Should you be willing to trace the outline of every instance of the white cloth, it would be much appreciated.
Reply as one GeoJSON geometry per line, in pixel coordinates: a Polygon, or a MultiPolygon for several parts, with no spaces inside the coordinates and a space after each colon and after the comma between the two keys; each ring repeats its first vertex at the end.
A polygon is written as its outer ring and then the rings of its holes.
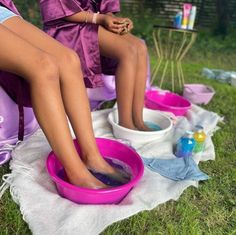
{"type": "MultiPolygon", "coordinates": [[[[164,177],[145,168],[144,176],[140,182],[126,197],[119,205],[82,205],[76,204],[59,196],[53,183],[46,172],[45,161],[50,149],[45,137],[40,129],[34,135],[19,145],[13,152],[13,158],[10,165],[12,172],[7,180],[10,185],[11,193],[12,197],[19,205],[24,219],[28,224],[33,234],[40,235],[62,235],[75,235],[82,234],[91,235],[98,234],[111,224],[115,222],[126,218],[144,210],[150,210],[160,204],[172,199],[177,200],[185,189],[191,185],[197,187],[197,183],[193,181],[173,181],[164,177]]],[[[206,151],[202,154],[196,155],[197,161],[215,159],[214,147],[210,137],[215,129],[220,118],[217,114],[206,111],[194,105],[192,110],[188,112],[187,118],[180,118],[175,128],[173,142],[175,142],[183,133],[186,129],[190,129],[196,124],[201,124],[205,127],[208,134],[208,138],[206,142],[206,151]]],[[[172,152],[172,141],[158,144],[154,142],[141,146],[136,146],[138,153],[144,156],[163,158],[172,152]]],[[[107,121],[107,116],[110,110],[97,111],[92,113],[93,119],[93,124],[96,136],[113,138],[110,126],[107,121]]]]}

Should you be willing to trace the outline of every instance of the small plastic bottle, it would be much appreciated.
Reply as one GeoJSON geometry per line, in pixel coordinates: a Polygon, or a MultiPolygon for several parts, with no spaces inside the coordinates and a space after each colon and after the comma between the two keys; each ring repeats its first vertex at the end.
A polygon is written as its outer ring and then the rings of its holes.
{"type": "Polygon", "coordinates": [[[197,10],[196,6],[192,6],[191,11],[189,17],[188,23],[188,27],[186,27],[190,30],[193,30],[194,25],[196,16],[196,12],[197,10]]]}
{"type": "Polygon", "coordinates": [[[180,29],[182,24],[182,15],[183,15],[182,11],[179,11],[176,15],[174,19],[174,27],[180,29]]]}
{"type": "Polygon", "coordinates": [[[206,135],[204,131],[204,128],[202,126],[198,125],[194,127],[196,128],[194,129],[196,129],[194,133],[194,139],[196,142],[195,146],[194,147],[193,152],[196,153],[203,152],[204,150],[205,145],[206,135]]]}
{"type": "Polygon", "coordinates": [[[195,141],[193,137],[193,134],[195,134],[191,131],[186,131],[186,132],[179,140],[177,144],[176,149],[175,155],[180,158],[183,157],[191,157],[193,152],[193,149],[195,145],[195,141]]]}

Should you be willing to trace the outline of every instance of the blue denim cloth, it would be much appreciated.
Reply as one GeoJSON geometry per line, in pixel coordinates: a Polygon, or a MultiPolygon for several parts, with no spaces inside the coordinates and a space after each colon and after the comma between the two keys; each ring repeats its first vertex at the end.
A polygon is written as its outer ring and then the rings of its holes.
{"type": "Polygon", "coordinates": [[[14,16],[18,16],[17,15],[8,9],[4,7],[0,6],[0,23],[2,23],[6,20],[14,16]]]}
{"type": "Polygon", "coordinates": [[[142,157],[144,163],[149,169],[162,175],[163,176],[176,181],[183,180],[192,180],[196,181],[205,180],[209,179],[209,176],[202,172],[198,167],[198,166],[192,158],[192,157],[169,159],[168,159],[146,158],[142,157]]]}

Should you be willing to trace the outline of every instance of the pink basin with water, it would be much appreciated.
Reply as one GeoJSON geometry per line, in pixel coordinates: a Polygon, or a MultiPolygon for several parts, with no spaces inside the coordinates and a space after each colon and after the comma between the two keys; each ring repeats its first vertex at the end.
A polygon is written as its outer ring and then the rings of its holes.
{"type": "MultiPolygon", "coordinates": [[[[110,158],[116,159],[122,162],[129,167],[132,175],[131,180],[127,183],[123,185],[107,189],[91,189],[75,186],[61,179],[58,174],[63,168],[61,164],[57,159],[56,155],[52,151],[48,156],[46,165],[48,172],[52,179],[55,183],[57,187],[58,192],[61,196],[70,200],[76,203],[85,204],[115,204],[120,202],[139,181],[143,174],[144,168],[142,160],[140,156],[131,148],[126,145],[116,141],[108,139],[102,138],[95,138],[99,149],[102,156],[106,156],[110,158]]],[[[79,154],[80,152],[80,148],[75,139],[74,143],[79,154]]]]}
{"type": "Polygon", "coordinates": [[[191,103],[186,99],[174,93],[168,91],[148,90],[145,94],[145,105],[147,108],[169,112],[171,112],[177,116],[184,116],[186,113],[191,107],[191,103]]]}

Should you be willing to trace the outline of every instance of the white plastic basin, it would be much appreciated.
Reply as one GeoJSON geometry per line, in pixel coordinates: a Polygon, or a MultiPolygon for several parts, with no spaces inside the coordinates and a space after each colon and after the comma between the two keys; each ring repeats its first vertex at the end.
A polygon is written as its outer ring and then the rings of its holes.
{"type": "Polygon", "coordinates": [[[118,125],[118,111],[117,109],[108,114],[108,120],[111,125],[112,125],[113,133],[113,134],[116,138],[121,139],[127,140],[133,144],[141,144],[146,143],[152,141],[157,141],[157,140],[161,142],[165,140],[168,136],[171,130],[173,125],[171,119],[166,115],[161,112],[156,110],[152,110],[144,108],[143,113],[143,118],[145,122],[150,122],[155,124],[161,127],[161,130],[155,131],[142,131],[132,130],[118,125]]]}

